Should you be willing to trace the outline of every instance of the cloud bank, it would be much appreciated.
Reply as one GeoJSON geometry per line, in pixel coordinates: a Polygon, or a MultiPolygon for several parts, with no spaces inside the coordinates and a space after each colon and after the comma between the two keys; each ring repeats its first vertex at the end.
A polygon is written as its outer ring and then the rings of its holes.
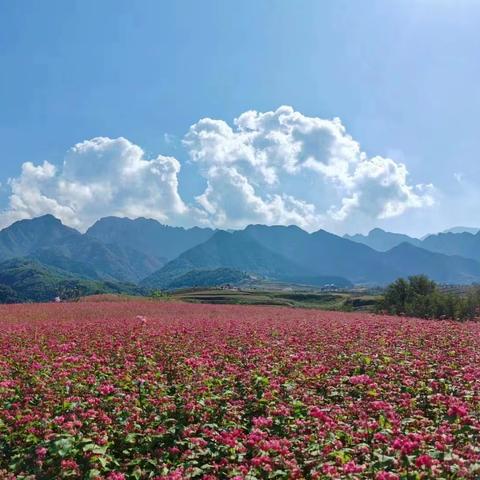
{"type": "Polygon", "coordinates": [[[67,224],[84,230],[100,217],[111,215],[154,218],[164,223],[175,225],[208,225],[220,228],[241,228],[250,223],[279,224],[295,224],[308,230],[323,228],[337,229],[346,224],[374,224],[377,220],[400,215],[409,209],[429,206],[434,203],[433,185],[410,185],[406,165],[381,156],[368,157],[357,142],[348,134],[340,119],[329,120],[306,116],[285,105],[274,111],[264,112],[248,111],[239,116],[231,126],[223,120],[205,118],[192,125],[183,140],[184,147],[207,185],[202,194],[189,200],[182,199],[179,193],[179,174],[182,164],[175,158],[162,155],[149,159],[141,147],[122,137],[116,139],[97,137],[77,144],[67,152],[63,164],[57,167],[48,162],[38,165],[28,162],[23,164],[20,175],[9,180],[10,195],[8,208],[0,214],[0,225],[5,226],[16,220],[51,213],[60,218],[67,224]]]}
{"type": "Polygon", "coordinates": [[[160,156],[147,161],[143,149],[124,138],[114,139],[99,137],[76,144],[67,154],[61,168],[57,168],[48,162],[36,166],[29,162],[23,164],[21,176],[9,180],[11,191],[8,210],[2,214],[2,224],[9,223],[16,220],[51,213],[69,225],[83,229],[102,216],[119,215],[132,217],[147,216],[166,222],[173,220],[180,223],[184,222],[189,210],[178,194],[178,174],[180,170],[180,164],[175,158],[160,156]]]}

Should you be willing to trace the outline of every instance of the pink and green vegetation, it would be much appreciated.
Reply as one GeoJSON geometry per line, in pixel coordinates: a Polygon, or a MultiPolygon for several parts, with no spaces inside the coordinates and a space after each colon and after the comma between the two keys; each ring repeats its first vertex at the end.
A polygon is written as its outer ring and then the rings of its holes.
{"type": "Polygon", "coordinates": [[[480,478],[480,324],[268,307],[217,306],[133,301],[119,302],[8,306],[0,306],[0,479],[205,479],[404,479],[471,479],[480,478]]]}

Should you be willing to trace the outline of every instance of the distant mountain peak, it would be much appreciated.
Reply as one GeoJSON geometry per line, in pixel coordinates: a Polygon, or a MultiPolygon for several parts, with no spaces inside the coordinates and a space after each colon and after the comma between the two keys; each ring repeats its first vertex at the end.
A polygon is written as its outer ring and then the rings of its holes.
{"type": "MultiPolygon", "coordinates": [[[[58,225],[64,226],[61,220],[51,214],[46,214],[41,216],[27,219],[18,220],[4,230],[12,227],[17,228],[21,226],[34,225],[44,224],[45,225],[58,225]]],[[[65,227],[68,228],[70,227],[65,227]]]]}
{"type": "Polygon", "coordinates": [[[28,255],[33,251],[39,248],[49,246],[62,239],[76,235],[82,235],[76,230],[66,226],[57,218],[48,214],[37,218],[20,220],[0,231],[0,261],[28,255]]]}
{"type": "Polygon", "coordinates": [[[106,217],[99,220],[87,230],[86,235],[93,237],[105,243],[116,243],[123,246],[132,248],[149,255],[171,260],[190,248],[203,242],[212,236],[214,230],[206,228],[196,228],[186,229],[182,227],[175,227],[164,225],[156,220],[140,217],[135,219],[116,217],[106,217]]]}
{"type": "Polygon", "coordinates": [[[324,229],[319,229],[319,230],[312,232],[311,236],[312,235],[327,235],[329,236],[341,238],[342,237],[338,237],[338,235],[332,233],[324,229]]]}
{"type": "Polygon", "coordinates": [[[390,251],[407,251],[422,248],[407,242],[402,242],[390,249],[390,251]]]}
{"type": "Polygon", "coordinates": [[[306,233],[303,229],[296,225],[275,225],[253,224],[249,224],[249,225],[245,227],[244,231],[261,230],[269,229],[270,230],[294,231],[296,231],[306,233]]]}
{"type": "Polygon", "coordinates": [[[440,233],[454,233],[452,234],[468,233],[474,235],[480,233],[480,228],[476,227],[471,227],[457,226],[459,227],[454,227],[447,229],[440,233]]]}
{"type": "Polygon", "coordinates": [[[45,214],[43,215],[35,218],[29,219],[32,221],[53,221],[57,223],[62,223],[60,219],[56,217],[52,214],[45,214]]]}
{"type": "Polygon", "coordinates": [[[407,235],[398,233],[388,232],[378,227],[373,229],[366,235],[359,234],[351,235],[345,235],[344,238],[355,242],[364,244],[378,251],[385,252],[403,243],[408,243],[416,246],[420,246],[421,242],[419,239],[411,237],[407,235]]]}

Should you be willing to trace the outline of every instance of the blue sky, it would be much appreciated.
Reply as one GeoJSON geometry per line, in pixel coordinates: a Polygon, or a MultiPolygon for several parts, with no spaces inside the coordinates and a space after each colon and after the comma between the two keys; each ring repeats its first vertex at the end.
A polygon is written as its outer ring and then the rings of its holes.
{"type": "Polygon", "coordinates": [[[4,225],[18,218],[50,211],[82,229],[97,216],[115,214],[154,216],[167,223],[188,225],[196,223],[235,228],[247,223],[296,223],[311,230],[322,227],[339,232],[365,230],[378,226],[417,235],[459,224],[479,226],[480,142],[478,119],[480,112],[480,32],[480,3],[473,0],[320,1],[174,1],[46,0],[42,2],[0,0],[0,202],[4,225]],[[272,133],[287,127],[289,140],[307,124],[308,135],[302,130],[302,155],[326,141],[342,146],[344,139],[332,122],[336,116],[368,160],[354,152],[348,159],[313,152],[314,164],[281,165],[287,151],[264,147],[272,133]],[[285,104],[293,109],[274,118],[288,118],[288,127],[281,122],[266,127],[264,112],[276,112],[285,104]],[[234,119],[251,110],[258,112],[253,125],[248,120],[248,135],[233,124],[234,119]],[[135,180],[127,184],[124,177],[128,168],[135,168],[135,180]],[[89,174],[78,177],[79,164],[90,166],[89,174]],[[96,210],[100,197],[112,199],[96,210]],[[233,133],[217,132],[226,125],[233,133]],[[409,173],[403,179],[402,164],[409,173]],[[191,125],[198,127],[187,137],[191,125]],[[216,122],[200,123],[206,117],[216,122]],[[90,141],[103,136],[104,142],[90,141]],[[311,119],[324,119],[323,125],[311,119]]]}

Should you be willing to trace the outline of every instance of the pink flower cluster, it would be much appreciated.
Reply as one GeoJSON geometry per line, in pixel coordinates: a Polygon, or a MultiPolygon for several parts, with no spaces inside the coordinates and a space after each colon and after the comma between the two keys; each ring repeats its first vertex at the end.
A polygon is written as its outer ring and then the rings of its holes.
{"type": "Polygon", "coordinates": [[[480,478],[480,324],[440,322],[413,319],[264,307],[216,306],[134,301],[12,306],[0,306],[0,478],[40,480],[58,478],[103,480],[262,479],[474,479],[480,478]]]}

